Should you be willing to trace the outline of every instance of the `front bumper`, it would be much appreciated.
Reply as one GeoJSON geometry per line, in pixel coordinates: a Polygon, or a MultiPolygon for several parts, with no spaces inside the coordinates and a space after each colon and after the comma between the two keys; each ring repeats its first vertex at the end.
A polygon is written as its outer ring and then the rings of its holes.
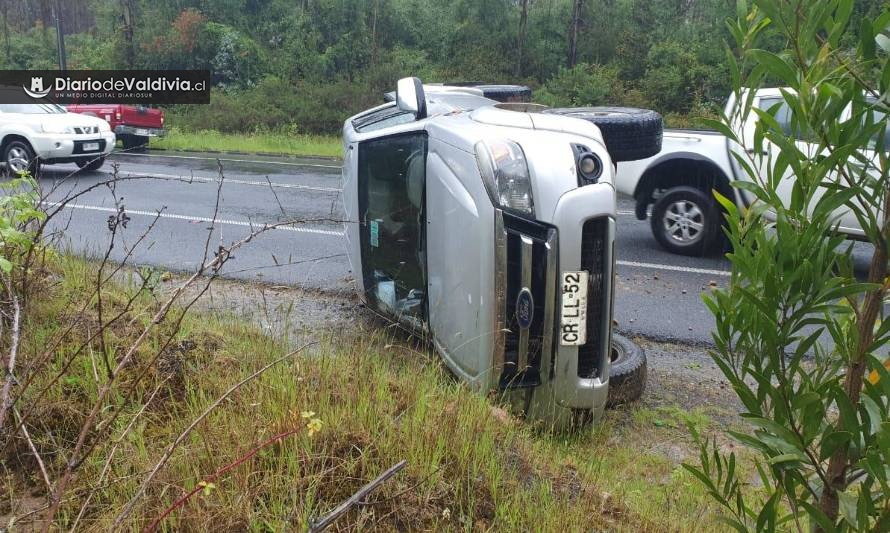
{"type": "Polygon", "coordinates": [[[495,368],[502,368],[497,383],[498,390],[525,397],[524,409],[530,418],[551,422],[565,419],[576,411],[592,412],[595,417],[602,413],[607,399],[611,338],[615,238],[614,191],[608,184],[583,187],[566,193],[559,201],[550,223],[530,222],[498,211],[496,215],[496,268],[495,287],[500,304],[497,312],[498,336],[495,340],[495,368]],[[589,274],[588,299],[586,322],[587,342],[581,346],[563,346],[560,341],[561,313],[560,273],[585,269],[589,274]],[[517,319],[518,293],[526,289],[531,292],[534,302],[533,319],[528,327],[521,328],[517,319]]]}
{"type": "Polygon", "coordinates": [[[40,133],[29,136],[29,140],[36,154],[41,161],[48,164],[70,162],[87,159],[109,154],[114,148],[116,137],[114,133],[110,131],[85,135],[40,133]],[[87,149],[90,144],[98,144],[98,149],[87,149]]]}
{"type": "Polygon", "coordinates": [[[131,135],[143,137],[164,137],[167,133],[165,129],[161,128],[150,128],[122,125],[117,125],[114,130],[117,135],[131,135]]]}

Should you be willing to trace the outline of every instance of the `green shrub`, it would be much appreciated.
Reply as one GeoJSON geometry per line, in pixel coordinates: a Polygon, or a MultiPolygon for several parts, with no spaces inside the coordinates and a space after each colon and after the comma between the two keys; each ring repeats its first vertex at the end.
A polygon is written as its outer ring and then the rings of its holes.
{"type": "Polygon", "coordinates": [[[701,442],[700,463],[686,466],[726,510],[725,520],[737,531],[890,531],[890,376],[887,346],[890,341],[890,325],[886,313],[890,224],[890,161],[872,147],[886,143],[890,84],[890,6],[873,20],[855,21],[859,44],[851,49],[840,44],[854,10],[851,0],[824,0],[816,10],[801,9],[798,3],[756,0],[750,12],[741,4],[738,20],[730,22],[740,58],[729,57],[739,107],[715,127],[748,150],[736,158],[748,179],[736,184],[756,198],[746,210],[717,195],[727,214],[732,276],[729,285],[704,297],[715,318],[713,358],[744,405],[742,415],[751,423],[750,431],[729,433],[737,442],[758,456],[759,490],[753,495],[743,488],[750,482],[736,471],[736,456],[714,443],[701,442]],[[853,247],[837,234],[839,208],[853,213],[873,254],[865,275],[854,270],[853,247]],[[747,87],[762,87],[774,79],[787,86],[782,95],[790,125],[777,122],[780,103],[769,109],[753,108],[747,87]],[[757,128],[743,139],[731,126],[757,116],[757,128]],[[789,49],[777,54],[758,47],[784,41],[789,49]],[[786,132],[808,132],[804,143],[786,132]]]}
{"type": "Polygon", "coordinates": [[[557,107],[594,106],[616,103],[620,100],[623,87],[618,78],[617,68],[600,65],[590,65],[582,63],[570,69],[563,68],[536,93],[535,100],[546,105],[557,107]]]}
{"type": "Polygon", "coordinates": [[[382,94],[375,93],[362,84],[339,81],[328,83],[293,83],[274,77],[266,77],[253,88],[237,90],[212,89],[210,104],[199,106],[177,106],[169,110],[168,124],[186,131],[214,130],[225,133],[250,133],[255,132],[333,134],[338,132],[347,117],[382,101],[382,94]]]}

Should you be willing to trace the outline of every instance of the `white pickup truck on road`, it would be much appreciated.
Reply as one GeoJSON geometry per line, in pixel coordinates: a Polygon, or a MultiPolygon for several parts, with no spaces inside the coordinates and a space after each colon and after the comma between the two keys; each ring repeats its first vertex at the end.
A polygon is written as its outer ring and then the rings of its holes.
{"type": "MultiPolygon", "coordinates": [[[[615,183],[617,191],[634,197],[636,204],[636,217],[643,221],[649,216],[654,237],[665,248],[673,253],[697,256],[707,254],[722,245],[721,232],[722,214],[713,194],[714,189],[741,207],[750,205],[754,200],[753,194],[731,186],[732,181],[752,180],[741,168],[733,154],[741,155],[747,150],[750,157],[757,116],[753,111],[746,120],[732,125],[733,129],[746,146],[741,146],[717,132],[685,130],[665,130],[661,152],[647,159],[618,163],[615,183]]],[[[803,136],[791,131],[789,109],[778,88],[757,89],[753,103],[754,107],[764,110],[780,105],[775,116],[788,135],[797,137],[798,147],[805,153],[814,153],[814,147],[803,136]]],[[[861,238],[863,233],[853,213],[841,207],[835,214],[839,232],[853,238],[861,238]]],[[[778,192],[783,201],[789,202],[795,177],[789,171],[779,182],[778,192]]],[[[884,139],[885,146],[877,147],[875,141],[864,156],[869,160],[875,160],[878,149],[886,153],[890,147],[890,129],[884,139]]],[[[765,173],[770,160],[768,152],[754,158],[765,173]]],[[[737,102],[731,96],[725,110],[726,116],[732,116],[737,102]]],[[[876,112],[878,120],[887,121],[887,117],[876,112]]]]}

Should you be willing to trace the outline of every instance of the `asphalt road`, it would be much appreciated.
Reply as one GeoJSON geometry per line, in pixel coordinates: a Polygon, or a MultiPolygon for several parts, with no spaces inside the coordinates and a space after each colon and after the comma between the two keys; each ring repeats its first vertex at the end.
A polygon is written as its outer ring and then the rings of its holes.
{"type": "MultiPolygon", "coordinates": [[[[152,230],[127,259],[128,263],[181,271],[193,270],[202,260],[211,220],[219,222],[210,236],[211,250],[221,243],[227,244],[249,234],[251,226],[299,218],[304,224],[266,232],[234,254],[223,272],[228,277],[335,291],[351,291],[352,274],[345,252],[343,232],[339,165],[333,161],[252,156],[227,156],[218,164],[215,154],[157,153],[115,155],[100,172],[77,172],[74,165],[44,166],[41,184],[52,202],[85,190],[57,219],[53,227],[61,233],[61,245],[92,258],[105,253],[111,238],[107,220],[116,210],[115,196],[131,218],[120,234],[110,257],[119,261],[153,223],[152,230]],[[86,190],[109,177],[114,163],[120,176],[149,176],[153,179],[122,180],[112,190],[105,186],[86,190]],[[219,188],[220,164],[223,168],[224,186],[219,188]],[[213,213],[219,192],[219,213],[213,213]]],[[[726,284],[729,263],[721,257],[688,258],[665,253],[651,236],[648,221],[638,221],[633,214],[633,202],[623,197],[619,202],[617,286],[614,317],[621,332],[657,340],[670,340],[694,344],[709,344],[713,320],[701,301],[701,292],[726,284]]],[[[857,250],[857,265],[867,266],[868,248],[857,250]]]]}

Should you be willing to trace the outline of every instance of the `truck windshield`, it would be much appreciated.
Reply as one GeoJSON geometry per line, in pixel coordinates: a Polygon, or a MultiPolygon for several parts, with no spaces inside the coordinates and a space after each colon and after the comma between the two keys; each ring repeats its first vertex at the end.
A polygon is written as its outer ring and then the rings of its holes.
{"type": "Polygon", "coordinates": [[[0,113],[34,114],[57,114],[66,113],[67,111],[59,105],[50,103],[41,103],[39,104],[0,104],[0,113]]]}

